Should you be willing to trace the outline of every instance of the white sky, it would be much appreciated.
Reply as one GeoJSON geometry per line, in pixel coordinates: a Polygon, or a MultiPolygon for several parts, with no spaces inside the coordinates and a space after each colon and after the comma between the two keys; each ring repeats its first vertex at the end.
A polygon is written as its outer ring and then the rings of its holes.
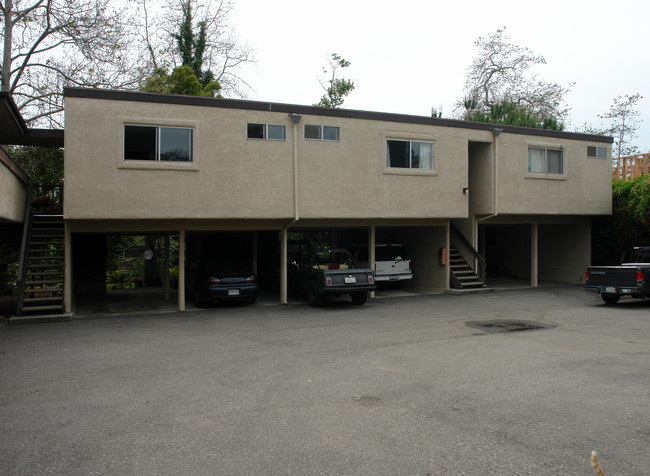
{"type": "Polygon", "coordinates": [[[566,86],[575,83],[566,99],[571,109],[569,130],[573,131],[587,123],[599,127],[604,125],[597,115],[607,112],[615,96],[639,93],[644,97],[638,105],[642,120],[635,143],[644,153],[650,149],[650,0],[547,0],[543,2],[460,0],[324,0],[235,0],[235,14],[231,22],[239,39],[253,49],[258,64],[246,67],[244,76],[254,89],[247,98],[255,100],[310,105],[318,101],[324,93],[318,81],[330,53],[336,52],[352,64],[339,75],[354,80],[355,89],[345,101],[344,108],[429,116],[432,107],[442,107],[443,117],[452,117],[454,103],[462,96],[466,69],[475,54],[473,42],[479,36],[488,35],[505,26],[511,42],[544,56],[548,63],[535,69],[541,79],[566,86]]]}

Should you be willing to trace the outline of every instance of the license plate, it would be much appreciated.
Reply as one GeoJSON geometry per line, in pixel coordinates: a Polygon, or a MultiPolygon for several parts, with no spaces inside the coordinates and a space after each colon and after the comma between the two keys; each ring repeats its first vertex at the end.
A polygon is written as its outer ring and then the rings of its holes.
{"type": "Polygon", "coordinates": [[[231,296],[238,296],[240,294],[239,289],[229,289],[228,291],[228,295],[231,296]]]}
{"type": "Polygon", "coordinates": [[[398,280],[398,277],[396,276],[390,276],[390,280],[398,280]]]}
{"type": "Polygon", "coordinates": [[[346,284],[355,284],[356,282],[356,278],[353,276],[348,276],[344,278],[346,284]]]}
{"type": "Polygon", "coordinates": [[[622,293],[626,294],[630,294],[631,292],[631,290],[629,289],[622,289],[622,291],[621,289],[622,293]]]}
{"type": "Polygon", "coordinates": [[[612,286],[607,286],[605,290],[608,293],[616,293],[616,288],[612,286]]]}

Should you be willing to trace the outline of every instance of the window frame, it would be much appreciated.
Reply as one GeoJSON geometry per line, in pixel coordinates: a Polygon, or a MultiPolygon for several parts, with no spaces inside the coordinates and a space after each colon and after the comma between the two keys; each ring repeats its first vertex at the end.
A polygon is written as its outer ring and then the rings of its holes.
{"type": "Polygon", "coordinates": [[[303,139],[308,140],[332,142],[340,142],[340,137],[341,135],[340,130],[340,126],[327,125],[317,124],[305,124],[303,128],[303,139]],[[337,132],[337,139],[332,139],[326,138],[325,129],[328,128],[335,129],[337,132]],[[307,137],[307,127],[318,128],[318,137],[307,137]]]}
{"type": "Polygon", "coordinates": [[[604,159],[608,159],[609,154],[608,153],[607,147],[599,146],[587,146],[587,157],[592,158],[604,159]],[[590,149],[594,149],[594,155],[590,154],[590,149]],[[600,154],[602,150],[603,154],[600,154]]]}
{"type": "Polygon", "coordinates": [[[287,134],[286,132],[287,128],[286,125],[280,124],[263,123],[255,122],[246,122],[246,136],[247,140],[259,140],[282,141],[286,141],[287,134]],[[249,134],[250,126],[263,126],[262,133],[263,137],[251,137],[249,134]],[[282,133],[280,138],[273,137],[269,137],[269,127],[275,128],[277,127],[282,129],[282,133]]]}
{"type": "Polygon", "coordinates": [[[122,123],[122,162],[127,163],[140,163],[169,164],[193,164],[195,161],[195,152],[194,148],[195,136],[195,127],[177,125],[147,124],[128,122],[122,123]],[[127,127],[154,129],[155,133],[154,152],[154,159],[133,159],[127,158],[127,127]],[[165,160],[161,159],[161,147],[163,139],[162,129],[169,129],[184,130],[189,132],[188,154],[188,160],[165,160]]]}
{"type": "Polygon", "coordinates": [[[424,172],[428,173],[435,172],[436,168],[435,140],[418,139],[391,138],[387,137],[385,139],[385,160],[384,165],[386,170],[392,172],[403,172],[412,173],[417,172],[419,173],[424,172]],[[391,142],[399,142],[408,143],[408,154],[409,166],[405,167],[391,166],[389,143],[391,142]],[[431,168],[413,167],[413,148],[412,143],[427,144],[431,144],[431,168]]]}
{"type": "Polygon", "coordinates": [[[565,148],[559,146],[537,145],[529,144],[527,147],[527,173],[533,177],[549,177],[558,178],[565,177],[566,173],[565,148]],[[532,171],[531,149],[540,150],[544,150],[543,165],[543,171],[532,171]],[[548,151],[559,152],[561,155],[561,160],[560,165],[561,171],[557,172],[552,171],[552,164],[549,163],[548,151]]]}

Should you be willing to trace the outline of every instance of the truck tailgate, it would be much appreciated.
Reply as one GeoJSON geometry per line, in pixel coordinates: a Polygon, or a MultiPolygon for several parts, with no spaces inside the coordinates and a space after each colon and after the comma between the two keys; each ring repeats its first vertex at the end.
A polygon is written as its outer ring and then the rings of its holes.
{"type": "Polygon", "coordinates": [[[635,266],[604,266],[600,267],[588,267],[589,276],[587,281],[587,285],[627,286],[635,286],[637,283],[636,279],[637,267],[635,266]]]}

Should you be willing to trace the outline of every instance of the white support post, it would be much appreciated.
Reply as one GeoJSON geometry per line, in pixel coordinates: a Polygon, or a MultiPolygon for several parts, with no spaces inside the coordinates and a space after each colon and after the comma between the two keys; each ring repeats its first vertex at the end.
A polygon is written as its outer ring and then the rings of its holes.
{"type": "MultiPolygon", "coordinates": [[[[376,225],[371,225],[369,232],[369,244],[368,249],[369,257],[368,255],[370,267],[373,271],[375,268],[375,263],[376,255],[375,257],[376,235],[376,225]]],[[[375,293],[374,291],[370,293],[370,298],[375,298],[375,293]]]]}
{"type": "Polygon", "coordinates": [[[535,288],[539,286],[538,278],[539,266],[539,261],[538,257],[539,251],[539,236],[538,234],[539,230],[539,226],[536,222],[531,225],[531,287],[535,288]]]}
{"type": "Polygon", "coordinates": [[[179,238],[178,261],[178,311],[185,311],[185,261],[186,241],[185,230],[179,230],[179,238]]]}

